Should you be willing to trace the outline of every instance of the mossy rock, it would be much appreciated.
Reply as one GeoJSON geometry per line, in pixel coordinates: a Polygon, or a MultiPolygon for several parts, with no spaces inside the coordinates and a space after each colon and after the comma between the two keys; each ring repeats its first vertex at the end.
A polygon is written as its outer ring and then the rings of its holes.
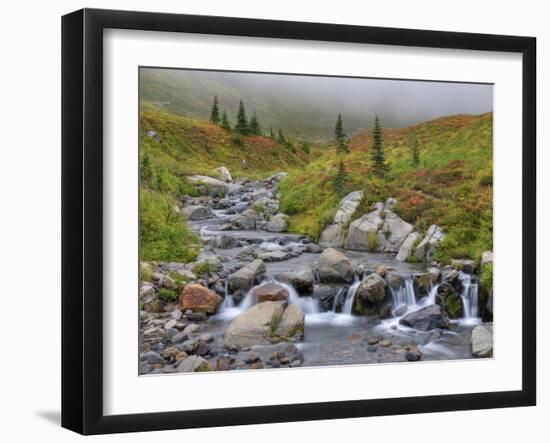
{"type": "Polygon", "coordinates": [[[452,319],[457,319],[463,317],[464,308],[462,298],[458,295],[452,294],[442,298],[443,302],[443,306],[448,315],[452,319]]]}
{"type": "Polygon", "coordinates": [[[370,252],[374,252],[378,250],[379,245],[377,232],[373,231],[369,231],[367,235],[367,250],[370,252]]]}

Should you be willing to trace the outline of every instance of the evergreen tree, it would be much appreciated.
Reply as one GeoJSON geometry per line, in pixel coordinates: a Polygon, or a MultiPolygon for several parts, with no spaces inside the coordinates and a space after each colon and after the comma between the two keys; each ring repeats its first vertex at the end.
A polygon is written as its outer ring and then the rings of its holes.
{"type": "Polygon", "coordinates": [[[300,148],[305,154],[309,155],[310,153],[310,149],[309,145],[307,141],[305,141],[301,144],[300,148]]]}
{"type": "Polygon", "coordinates": [[[246,136],[249,132],[249,128],[246,116],[244,105],[242,100],[239,101],[239,106],[237,116],[237,123],[235,127],[236,131],[241,134],[246,136]]]}
{"type": "Polygon", "coordinates": [[[249,125],[249,130],[251,134],[256,135],[261,135],[261,128],[257,119],[257,117],[256,112],[254,112],[251,118],[249,125]]]}
{"type": "Polygon", "coordinates": [[[226,111],[224,108],[222,115],[221,122],[221,127],[226,130],[230,130],[231,128],[226,111]]]}
{"type": "Polygon", "coordinates": [[[218,102],[217,94],[216,96],[215,94],[213,104],[211,109],[210,120],[214,123],[219,124],[220,120],[218,102]]]}
{"type": "Polygon", "coordinates": [[[335,192],[338,196],[343,197],[346,193],[347,177],[344,164],[342,158],[338,164],[338,168],[336,174],[333,179],[333,184],[335,192]]]}
{"type": "Polygon", "coordinates": [[[342,153],[347,153],[348,151],[348,147],[345,138],[345,134],[343,130],[343,125],[342,118],[341,114],[339,114],[337,120],[335,128],[335,137],[337,145],[337,152],[342,153]]]}
{"type": "Polygon", "coordinates": [[[277,139],[277,143],[284,145],[286,144],[286,140],[281,129],[279,129],[277,139]]]}
{"type": "Polygon", "coordinates": [[[419,166],[420,162],[419,148],[418,143],[418,139],[415,137],[412,143],[412,166],[416,168],[419,166]]]}
{"type": "Polygon", "coordinates": [[[380,177],[384,177],[384,176],[388,169],[388,165],[386,163],[384,148],[383,143],[382,130],[378,116],[375,117],[373,132],[373,145],[371,155],[373,165],[373,169],[374,173],[380,177]]]}
{"type": "Polygon", "coordinates": [[[271,126],[270,129],[269,138],[274,141],[275,141],[275,135],[273,131],[273,129],[271,126]]]}

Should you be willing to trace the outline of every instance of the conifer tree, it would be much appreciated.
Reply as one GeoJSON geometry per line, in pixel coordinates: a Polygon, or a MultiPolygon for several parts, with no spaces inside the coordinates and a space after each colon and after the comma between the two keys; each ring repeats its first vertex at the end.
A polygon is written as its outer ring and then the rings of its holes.
{"type": "Polygon", "coordinates": [[[277,139],[277,143],[282,144],[282,145],[286,144],[286,140],[281,129],[279,129],[277,139]]]}
{"type": "Polygon", "coordinates": [[[333,184],[335,192],[338,196],[343,197],[346,193],[346,186],[347,178],[344,164],[342,158],[338,164],[338,168],[336,174],[333,179],[333,184]]]}
{"type": "Polygon", "coordinates": [[[419,166],[420,162],[419,148],[418,143],[418,139],[415,137],[412,144],[412,166],[416,168],[419,166]]]}
{"type": "Polygon", "coordinates": [[[335,137],[337,145],[337,153],[348,153],[348,147],[345,138],[345,134],[343,130],[343,126],[342,117],[339,113],[335,127],[335,137]]]}
{"type": "Polygon", "coordinates": [[[237,123],[235,127],[236,131],[241,134],[246,136],[249,132],[249,128],[246,116],[244,105],[242,100],[239,101],[239,106],[237,116],[237,123]]]}
{"type": "Polygon", "coordinates": [[[254,112],[251,118],[249,125],[249,130],[251,134],[256,135],[261,135],[261,128],[257,119],[257,117],[256,112],[254,112]]]}
{"type": "Polygon", "coordinates": [[[275,135],[273,131],[273,129],[271,126],[270,129],[269,138],[274,141],[275,141],[275,135]]]}
{"type": "Polygon", "coordinates": [[[213,104],[211,109],[210,120],[214,123],[219,124],[220,120],[218,102],[217,94],[216,96],[215,94],[213,104]]]}
{"type": "Polygon", "coordinates": [[[386,163],[383,141],[382,130],[378,116],[375,117],[373,132],[373,145],[371,153],[371,157],[373,166],[373,171],[376,175],[383,178],[388,169],[388,165],[386,163]]]}
{"type": "Polygon", "coordinates": [[[221,127],[226,130],[230,130],[231,128],[226,111],[224,108],[222,115],[221,122],[221,127]]]}

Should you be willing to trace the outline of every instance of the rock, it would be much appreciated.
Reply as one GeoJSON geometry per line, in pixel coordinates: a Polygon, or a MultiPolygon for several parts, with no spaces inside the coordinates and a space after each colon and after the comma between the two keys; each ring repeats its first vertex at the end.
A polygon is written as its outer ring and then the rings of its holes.
{"type": "Polygon", "coordinates": [[[401,245],[395,259],[399,261],[407,261],[410,257],[412,253],[413,245],[421,235],[417,232],[411,232],[406,238],[401,245]]]}
{"type": "Polygon", "coordinates": [[[380,339],[381,338],[374,336],[376,337],[370,337],[367,341],[368,345],[375,345],[379,343],[380,339]]]}
{"type": "Polygon", "coordinates": [[[304,252],[309,253],[322,253],[323,249],[323,248],[318,245],[314,243],[308,243],[305,247],[304,252]]]}
{"type": "Polygon", "coordinates": [[[313,273],[308,270],[297,270],[295,271],[290,271],[278,273],[274,275],[275,279],[279,281],[290,285],[294,287],[299,293],[303,293],[308,294],[313,292],[314,282],[313,273]]]}
{"type": "Polygon", "coordinates": [[[392,341],[389,339],[383,339],[379,344],[380,347],[387,348],[392,346],[392,341]]]}
{"type": "Polygon", "coordinates": [[[408,236],[413,230],[413,226],[403,220],[396,214],[387,209],[387,204],[384,213],[384,223],[382,227],[382,230],[386,238],[386,241],[383,250],[389,252],[399,252],[400,247],[408,236]]]}
{"type": "Polygon", "coordinates": [[[225,166],[222,166],[217,168],[216,167],[215,171],[217,174],[219,179],[223,181],[224,182],[232,182],[232,177],[229,171],[225,166]]]}
{"type": "Polygon", "coordinates": [[[389,286],[396,289],[400,288],[404,283],[404,277],[394,272],[387,272],[384,277],[389,286]]]}
{"type": "Polygon", "coordinates": [[[165,364],[166,362],[164,358],[158,353],[153,351],[149,351],[142,355],[141,360],[145,360],[149,364],[165,364]]]}
{"type": "Polygon", "coordinates": [[[481,270],[483,270],[486,265],[494,263],[493,262],[493,252],[491,251],[486,251],[482,254],[480,266],[481,270]]]}
{"type": "Polygon", "coordinates": [[[407,311],[407,309],[408,309],[406,305],[402,304],[394,309],[393,311],[393,315],[396,317],[400,317],[404,315],[407,311]]]}
{"type": "Polygon", "coordinates": [[[232,248],[237,247],[239,243],[238,239],[232,236],[223,234],[222,235],[216,236],[215,245],[218,249],[228,249],[232,248]]]}
{"type": "Polygon", "coordinates": [[[189,336],[193,334],[198,332],[200,329],[200,327],[198,325],[191,323],[184,328],[183,332],[189,336]]]}
{"type": "Polygon", "coordinates": [[[193,350],[195,354],[200,356],[204,356],[210,353],[210,348],[208,344],[204,342],[199,340],[195,345],[193,348],[193,350]]]}
{"type": "Polygon", "coordinates": [[[225,371],[230,370],[235,361],[235,359],[231,357],[227,356],[219,356],[216,361],[216,370],[219,371],[225,371]]]}
{"type": "Polygon", "coordinates": [[[472,355],[475,357],[482,358],[492,357],[493,353],[493,337],[492,326],[485,326],[479,325],[473,328],[470,342],[472,355]]]}
{"type": "Polygon", "coordinates": [[[240,229],[247,230],[255,230],[257,222],[263,221],[263,216],[257,212],[253,209],[248,209],[240,213],[236,217],[231,219],[233,225],[240,229]]]}
{"type": "Polygon", "coordinates": [[[275,183],[279,183],[281,181],[287,176],[288,176],[288,173],[284,172],[280,172],[280,173],[275,174],[266,179],[267,182],[275,183]]]}
{"type": "Polygon", "coordinates": [[[203,189],[204,193],[216,197],[221,197],[225,196],[226,190],[226,186],[224,182],[220,180],[211,177],[199,175],[194,175],[192,176],[188,176],[187,178],[190,183],[199,185],[203,185],[203,189]]]}
{"type": "Polygon", "coordinates": [[[345,196],[340,202],[339,207],[333,219],[333,223],[336,223],[346,225],[350,222],[352,217],[361,201],[363,197],[363,191],[354,191],[345,196]]]}
{"type": "Polygon", "coordinates": [[[444,240],[445,235],[440,227],[436,225],[431,225],[428,230],[425,236],[416,248],[415,253],[416,259],[424,261],[428,263],[431,262],[437,246],[440,242],[444,240]]]}
{"type": "Polygon", "coordinates": [[[430,267],[428,270],[428,271],[430,278],[431,284],[434,285],[440,282],[441,278],[441,271],[436,267],[430,267]]]}
{"type": "Polygon", "coordinates": [[[275,335],[278,337],[300,339],[303,337],[305,324],[305,315],[297,305],[293,304],[287,306],[278,325],[275,330],[275,335]]]}
{"type": "Polygon", "coordinates": [[[187,339],[187,333],[183,332],[181,332],[171,337],[170,341],[172,344],[176,344],[181,343],[187,339]]]}
{"type": "Polygon", "coordinates": [[[190,309],[194,311],[202,311],[211,314],[217,313],[216,312],[223,300],[220,296],[213,291],[198,284],[188,284],[183,289],[180,295],[179,306],[182,311],[190,309]]]}
{"type": "Polygon", "coordinates": [[[473,274],[475,271],[476,265],[475,267],[475,262],[474,260],[466,259],[452,259],[451,262],[451,267],[456,270],[461,271],[468,274],[473,274]]]}
{"type": "Polygon", "coordinates": [[[213,217],[214,215],[210,207],[204,206],[189,206],[182,208],[180,212],[184,214],[187,219],[192,221],[201,220],[207,219],[213,217]]]}
{"type": "Polygon", "coordinates": [[[177,284],[176,283],[171,277],[167,275],[163,280],[163,287],[167,289],[171,289],[173,290],[177,288],[177,284]]]}
{"type": "Polygon", "coordinates": [[[352,262],[342,253],[332,248],[327,248],[321,255],[316,267],[321,282],[331,283],[332,282],[350,282],[353,280],[354,272],[352,262]]]}
{"type": "Polygon", "coordinates": [[[169,361],[173,361],[180,352],[179,348],[173,347],[168,347],[161,352],[161,356],[165,359],[169,361]]]}
{"type": "Polygon", "coordinates": [[[267,251],[261,252],[257,254],[257,258],[266,262],[275,262],[287,260],[294,256],[291,252],[283,250],[275,250],[273,251],[267,251]]]}
{"type": "Polygon", "coordinates": [[[156,131],[152,130],[150,130],[146,132],[147,137],[154,139],[156,142],[160,142],[161,140],[161,138],[156,131]]]}
{"type": "Polygon", "coordinates": [[[347,238],[345,239],[344,246],[347,249],[369,251],[382,251],[384,246],[383,242],[384,238],[383,234],[378,236],[378,229],[383,225],[384,221],[381,217],[381,211],[377,210],[367,214],[356,220],[349,225],[348,234],[347,238]]]}
{"type": "Polygon", "coordinates": [[[207,266],[210,270],[215,272],[222,270],[223,266],[219,258],[215,254],[208,252],[203,251],[199,255],[198,259],[194,264],[195,266],[202,267],[207,266]]]}
{"type": "Polygon", "coordinates": [[[140,297],[143,299],[148,297],[152,297],[155,293],[155,288],[152,284],[148,284],[147,283],[140,285],[140,297]]]}
{"type": "Polygon", "coordinates": [[[404,316],[399,322],[400,324],[414,328],[419,330],[426,331],[438,328],[444,329],[448,329],[450,324],[447,315],[439,305],[431,305],[410,313],[404,316]]]}
{"type": "Polygon", "coordinates": [[[180,269],[174,272],[181,276],[187,281],[197,280],[196,279],[197,277],[196,276],[192,271],[185,269],[180,269]]]}
{"type": "Polygon", "coordinates": [[[339,288],[335,286],[322,284],[314,286],[314,296],[320,303],[325,311],[330,311],[335,306],[337,311],[341,311],[341,307],[344,302],[344,296],[345,292],[343,288],[339,288]]]}
{"type": "Polygon", "coordinates": [[[462,298],[459,292],[455,291],[455,289],[448,283],[443,283],[438,287],[437,292],[440,304],[447,314],[451,319],[457,319],[462,317],[464,312],[464,306],[462,298]]]}
{"type": "Polygon", "coordinates": [[[264,263],[261,259],[256,259],[230,276],[228,283],[230,291],[235,291],[240,289],[245,291],[249,290],[253,286],[256,279],[265,272],[266,268],[264,263]]]}
{"type": "Polygon", "coordinates": [[[289,292],[282,286],[273,282],[269,282],[253,289],[253,293],[255,296],[257,303],[261,303],[267,301],[286,301],[289,296],[289,292]]]}
{"type": "Polygon", "coordinates": [[[199,356],[189,356],[180,362],[177,368],[177,372],[199,372],[210,371],[211,367],[207,360],[199,356]]]}
{"type": "Polygon", "coordinates": [[[413,275],[413,284],[416,294],[421,297],[428,295],[432,287],[431,278],[430,274],[427,272],[423,273],[418,273],[413,275]]]}
{"type": "Polygon", "coordinates": [[[367,301],[373,304],[381,302],[386,296],[386,291],[387,285],[385,280],[377,273],[373,273],[363,277],[363,278],[355,293],[356,296],[363,305],[365,301],[367,301]]]}
{"type": "Polygon", "coordinates": [[[406,360],[412,362],[416,361],[420,361],[422,358],[422,354],[419,348],[415,346],[413,347],[407,351],[405,356],[406,360]]]}
{"type": "Polygon", "coordinates": [[[177,322],[177,320],[173,319],[171,319],[167,321],[164,326],[165,330],[174,328],[176,326],[177,322]]]}
{"type": "Polygon", "coordinates": [[[214,339],[213,335],[209,333],[204,333],[199,336],[199,340],[203,342],[208,343],[212,342],[214,339]]]}
{"type": "Polygon", "coordinates": [[[286,232],[288,228],[288,218],[285,214],[279,213],[277,215],[271,216],[268,223],[267,222],[266,230],[270,232],[286,232]]]}
{"type": "Polygon", "coordinates": [[[230,324],[225,333],[225,341],[227,345],[232,346],[250,347],[259,344],[269,343],[274,331],[284,312],[286,306],[286,302],[276,302],[266,301],[268,302],[258,303],[234,319],[230,324]]]}
{"type": "Polygon", "coordinates": [[[329,224],[323,231],[319,239],[319,244],[323,247],[341,247],[344,243],[344,226],[341,224],[329,224]]]}

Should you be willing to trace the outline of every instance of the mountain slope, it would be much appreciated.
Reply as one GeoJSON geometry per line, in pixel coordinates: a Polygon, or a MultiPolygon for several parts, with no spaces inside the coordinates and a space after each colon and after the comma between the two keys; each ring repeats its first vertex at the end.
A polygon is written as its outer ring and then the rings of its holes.
{"type": "Polygon", "coordinates": [[[372,175],[370,152],[372,145],[372,135],[370,131],[357,134],[349,140],[350,153],[342,156],[331,150],[309,164],[301,171],[295,171],[281,184],[282,194],[281,204],[283,211],[291,216],[290,229],[308,234],[317,239],[322,230],[330,221],[341,197],[334,186],[334,179],[341,159],[344,163],[346,174],[345,192],[363,189],[365,196],[355,215],[359,216],[369,211],[372,203],[391,197],[398,198],[396,213],[422,231],[433,223],[441,225],[448,234],[438,258],[446,260],[452,257],[478,257],[482,251],[492,248],[492,113],[478,115],[459,115],[446,117],[405,128],[383,130],[385,151],[390,168],[385,180],[372,175]],[[414,166],[412,160],[412,145],[418,140],[420,161],[418,166],[414,166]]]}

